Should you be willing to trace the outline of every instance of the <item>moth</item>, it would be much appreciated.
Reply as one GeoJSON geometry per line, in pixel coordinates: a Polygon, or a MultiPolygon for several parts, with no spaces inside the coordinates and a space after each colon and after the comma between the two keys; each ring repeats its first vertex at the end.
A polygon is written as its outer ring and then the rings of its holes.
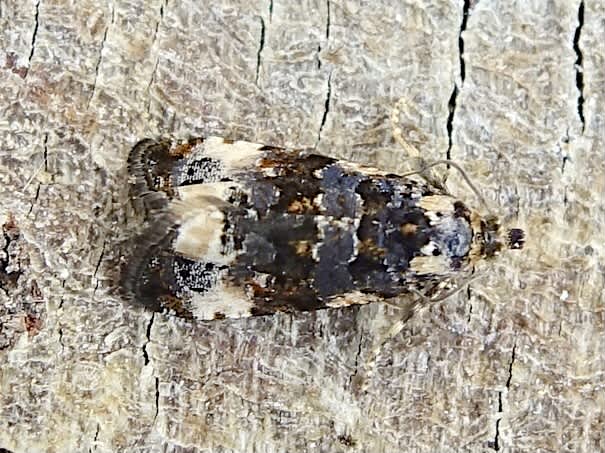
{"type": "Polygon", "coordinates": [[[167,311],[186,318],[208,320],[313,310],[391,300],[406,294],[418,294],[427,298],[437,298],[450,281],[470,273],[478,261],[492,259],[504,248],[522,248],[523,230],[515,229],[504,232],[495,216],[483,216],[436,184],[432,184],[420,175],[397,175],[347,161],[247,142],[211,137],[178,144],[147,139],[135,145],[128,158],[133,199],[144,208],[149,223],[122,272],[121,286],[127,297],[157,311],[167,311]]]}

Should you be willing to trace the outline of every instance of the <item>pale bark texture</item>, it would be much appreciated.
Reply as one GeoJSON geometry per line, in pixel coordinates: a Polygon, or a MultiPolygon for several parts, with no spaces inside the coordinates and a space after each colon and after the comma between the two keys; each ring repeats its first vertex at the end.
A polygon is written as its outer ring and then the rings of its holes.
{"type": "MultiPolygon", "coordinates": [[[[605,137],[605,8],[602,0],[467,1],[280,1],[92,1],[1,1],[0,6],[0,267],[0,451],[25,452],[593,452],[604,451],[605,407],[604,289],[605,285],[605,137]],[[380,352],[372,369],[372,350],[400,315],[394,307],[378,304],[317,312],[192,324],[124,302],[116,290],[115,276],[126,241],[144,227],[129,202],[126,157],[140,138],[218,136],[304,149],[401,172],[407,157],[393,139],[389,112],[400,97],[408,103],[399,118],[400,128],[427,160],[449,158],[462,165],[505,224],[526,230],[526,249],[508,253],[480,267],[482,277],[453,297],[419,312],[380,352]]],[[[475,206],[478,201],[452,168],[447,181],[451,191],[475,206]]]]}

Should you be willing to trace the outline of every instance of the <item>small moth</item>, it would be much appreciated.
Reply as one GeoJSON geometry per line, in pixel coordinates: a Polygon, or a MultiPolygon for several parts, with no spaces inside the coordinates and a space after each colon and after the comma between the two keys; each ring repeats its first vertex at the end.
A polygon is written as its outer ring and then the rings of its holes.
{"type": "Polygon", "coordinates": [[[435,298],[447,282],[470,273],[478,260],[490,260],[504,248],[522,248],[523,230],[513,229],[503,234],[496,218],[482,215],[434,184],[417,175],[400,176],[346,161],[246,142],[211,137],[178,144],[147,139],[138,143],[129,155],[132,191],[136,202],[142,201],[149,218],[149,227],[140,237],[131,258],[122,270],[121,285],[126,296],[154,310],[171,312],[186,318],[207,320],[312,310],[389,300],[410,293],[435,298]]]}

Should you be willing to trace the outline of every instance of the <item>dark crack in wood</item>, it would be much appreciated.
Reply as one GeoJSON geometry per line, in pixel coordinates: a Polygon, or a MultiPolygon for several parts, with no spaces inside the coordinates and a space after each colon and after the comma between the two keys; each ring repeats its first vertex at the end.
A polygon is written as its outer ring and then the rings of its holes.
{"type": "Polygon", "coordinates": [[[322,118],[319,129],[318,134],[317,142],[315,148],[319,145],[321,138],[322,131],[326,123],[328,114],[330,110],[331,90],[331,82],[332,72],[330,72],[327,82],[327,88],[325,101],[324,106],[324,110],[322,118]]]}
{"type": "Polygon", "coordinates": [[[457,98],[459,91],[464,83],[465,79],[464,43],[462,35],[466,29],[470,6],[470,0],[465,0],[463,5],[462,18],[458,36],[459,63],[460,77],[460,89],[455,81],[454,86],[448,102],[449,115],[448,116],[446,126],[448,137],[448,147],[446,153],[446,159],[450,160],[452,158],[451,151],[453,144],[453,125],[457,104],[457,98]]]}
{"type": "Polygon", "coordinates": [[[39,14],[40,0],[36,2],[35,8],[34,25],[34,29],[32,34],[31,45],[30,53],[28,57],[28,66],[25,71],[25,77],[27,77],[28,72],[31,67],[31,63],[34,55],[37,35],[38,30],[39,26],[39,14]]]}
{"type": "Polygon", "coordinates": [[[578,25],[575,31],[573,43],[573,47],[576,55],[575,67],[576,77],[576,84],[579,94],[577,101],[577,105],[578,115],[582,125],[582,134],[585,129],[585,120],[583,108],[584,102],[584,94],[583,63],[583,54],[580,48],[580,39],[582,30],[584,23],[584,1],[581,1],[578,10],[578,25]]]}
{"type": "Polygon", "coordinates": [[[260,72],[262,57],[262,53],[264,49],[265,43],[265,38],[266,28],[264,20],[261,16],[260,19],[260,23],[261,27],[260,34],[260,40],[259,47],[257,53],[257,57],[255,75],[255,84],[258,85],[258,83],[260,72]]]}
{"type": "Polygon", "coordinates": [[[511,359],[509,363],[509,368],[508,373],[509,371],[508,378],[506,384],[506,388],[509,389],[511,384],[512,379],[512,375],[513,365],[515,360],[516,348],[516,344],[514,344],[512,350],[511,359]]]}
{"type": "Polygon", "coordinates": [[[144,360],[144,365],[148,365],[150,361],[149,356],[147,349],[147,345],[150,343],[151,339],[151,331],[154,320],[155,313],[152,313],[151,317],[146,329],[146,341],[143,346],[142,349],[144,360]]]}

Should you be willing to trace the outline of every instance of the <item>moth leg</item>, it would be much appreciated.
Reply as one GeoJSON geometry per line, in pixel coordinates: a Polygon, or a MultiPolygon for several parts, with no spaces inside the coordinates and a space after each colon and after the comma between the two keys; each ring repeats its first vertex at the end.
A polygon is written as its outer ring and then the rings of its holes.
{"type": "Polygon", "coordinates": [[[363,371],[357,380],[356,385],[362,393],[366,391],[371,378],[375,372],[378,358],[384,346],[393,338],[399,334],[404,327],[406,323],[419,309],[422,306],[423,298],[417,297],[411,300],[408,298],[398,298],[383,302],[388,305],[396,308],[402,310],[402,315],[399,320],[392,324],[386,332],[382,334],[372,349],[368,358],[363,365],[363,371]]]}
{"type": "Polygon", "coordinates": [[[403,135],[403,131],[399,124],[400,120],[400,116],[403,111],[407,109],[408,104],[405,98],[400,98],[395,104],[392,109],[390,118],[391,122],[392,133],[395,140],[403,149],[407,155],[407,157],[411,162],[410,167],[413,169],[432,185],[441,189],[446,190],[443,178],[438,177],[432,169],[428,167],[427,162],[421,155],[420,151],[413,145],[406,140],[403,135]]]}
{"type": "Polygon", "coordinates": [[[391,111],[391,125],[393,137],[396,141],[405,151],[410,159],[414,159],[423,160],[418,149],[406,141],[403,135],[403,131],[399,125],[399,121],[402,110],[408,105],[404,98],[400,98],[393,107],[391,111]]]}
{"type": "Polygon", "coordinates": [[[361,390],[365,390],[369,380],[376,368],[377,360],[382,350],[387,343],[401,332],[407,322],[420,311],[428,309],[431,306],[453,296],[464,289],[471,283],[477,280],[483,276],[482,274],[472,274],[457,283],[453,280],[447,283],[442,282],[434,285],[423,293],[413,288],[409,288],[409,292],[415,295],[415,299],[402,298],[391,299],[383,302],[402,311],[401,316],[380,338],[376,345],[372,350],[368,359],[365,364],[365,383],[361,390]]]}

